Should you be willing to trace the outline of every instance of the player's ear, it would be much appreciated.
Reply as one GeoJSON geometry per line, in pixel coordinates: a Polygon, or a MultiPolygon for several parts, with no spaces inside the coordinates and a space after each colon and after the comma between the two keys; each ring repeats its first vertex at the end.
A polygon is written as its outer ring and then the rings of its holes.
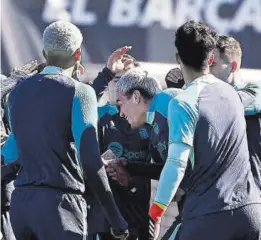
{"type": "Polygon", "coordinates": [[[79,48],[75,51],[74,56],[75,63],[76,62],[81,60],[81,48],[79,48]]]}
{"type": "Polygon", "coordinates": [[[232,72],[235,72],[237,69],[237,62],[236,61],[232,61],[231,64],[231,68],[232,72]]]}
{"type": "Polygon", "coordinates": [[[208,65],[211,66],[213,64],[214,60],[214,54],[213,54],[209,57],[208,61],[208,65]]]}
{"type": "Polygon", "coordinates": [[[139,103],[141,99],[141,95],[140,91],[136,90],[133,92],[133,99],[136,104],[138,104],[139,103]]]}

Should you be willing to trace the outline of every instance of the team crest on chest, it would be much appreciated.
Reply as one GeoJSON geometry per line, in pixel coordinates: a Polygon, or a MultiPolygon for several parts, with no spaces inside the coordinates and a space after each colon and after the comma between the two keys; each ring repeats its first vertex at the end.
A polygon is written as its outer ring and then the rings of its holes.
{"type": "Polygon", "coordinates": [[[147,128],[140,128],[139,130],[139,134],[141,138],[145,139],[149,137],[148,133],[146,129],[147,128]]]}

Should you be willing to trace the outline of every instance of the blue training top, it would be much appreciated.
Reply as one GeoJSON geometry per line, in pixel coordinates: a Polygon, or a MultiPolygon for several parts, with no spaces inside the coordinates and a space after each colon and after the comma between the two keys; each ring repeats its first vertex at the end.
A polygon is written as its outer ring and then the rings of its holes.
{"type": "Polygon", "coordinates": [[[159,163],[165,163],[167,158],[168,150],[169,130],[168,121],[167,116],[168,118],[168,106],[170,102],[178,93],[182,91],[181,89],[174,89],[169,88],[159,93],[153,98],[149,108],[147,112],[147,122],[152,128],[150,135],[151,147],[151,152],[154,162],[159,163]]]}
{"type": "Polygon", "coordinates": [[[247,127],[247,132],[248,146],[250,158],[251,169],[255,180],[257,185],[261,192],[261,82],[256,81],[246,84],[241,84],[241,86],[236,86],[237,91],[241,99],[245,109],[245,115],[247,127]]]}
{"type": "Polygon", "coordinates": [[[255,184],[253,176],[251,172],[245,127],[244,110],[237,93],[232,87],[211,75],[207,75],[199,78],[190,83],[185,90],[176,97],[169,105],[170,111],[168,116],[170,129],[169,143],[182,143],[191,147],[190,158],[193,168],[189,178],[189,182],[187,194],[184,205],[183,219],[191,218],[210,213],[237,208],[248,204],[261,202],[258,190],[255,184]]]}
{"type": "MultiPolygon", "coordinates": [[[[100,149],[102,153],[109,149],[114,153],[117,158],[123,157],[128,160],[135,161],[150,162],[149,140],[150,130],[146,124],[142,127],[138,129],[132,129],[126,119],[120,117],[119,111],[117,106],[113,106],[108,104],[98,108],[99,122],[99,131],[100,149]]],[[[110,185],[115,199],[121,213],[128,223],[131,232],[136,232],[140,228],[144,229],[148,224],[148,212],[151,188],[150,185],[150,180],[143,177],[132,177],[131,183],[126,187],[121,185],[114,181],[110,181],[110,185]]],[[[88,230],[91,235],[98,232],[110,232],[110,226],[103,213],[100,205],[89,195],[87,198],[91,204],[88,214],[88,230]]],[[[109,81],[113,78],[113,75],[108,68],[104,68],[98,75],[92,85],[98,98],[100,97],[109,81]]],[[[144,231],[149,231],[145,229],[144,231]]]]}
{"type": "Polygon", "coordinates": [[[97,102],[95,94],[91,87],[80,83],[62,74],[38,74],[25,80],[14,89],[9,98],[9,119],[12,132],[2,152],[7,163],[18,158],[22,166],[16,181],[16,186],[31,185],[39,185],[52,187],[75,191],[84,192],[83,171],[80,163],[77,159],[84,161],[83,155],[87,148],[84,151],[80,149],[82,141],[86,141],[86,133],[91,129],[96,132],[98,116],[95,107],[97,107],[97,102]],[[12,148],[13,151],[6,151],[12,148]],[[78,157],[75,155],[78,151],[78,157]]]}
{"type": "Polygon", "coordinates": [[[116,206],[100,156],[99,145],[97,137],[97,125],[98,121],[97,100],[95,93],[92,87],[76,81],[65,75],[61,69],[55,67],[47,66],[41,74],[35,75],[25,80],[14,89],[9,98],[9,118],[12,134],[7,141],[2,153],[7,163],[18,159],[21,165],[21,169],[17,177],[16,186],[20,187],[25,186],[49,187],[67,193],[84,193],[85,189],[84,177],[87,184],[95,194],[98,200],[105,208],[105,212],[111,225],[117,229],[123,229],[127,227],[125,222],[116,206]]]}

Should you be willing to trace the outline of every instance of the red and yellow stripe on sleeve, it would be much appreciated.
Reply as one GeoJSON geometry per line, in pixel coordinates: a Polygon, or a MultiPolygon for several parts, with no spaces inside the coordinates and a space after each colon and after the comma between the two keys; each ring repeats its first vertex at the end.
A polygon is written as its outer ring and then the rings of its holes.
{"type": "Polygon", "coordinates": [[[157,202],[153,202],[150,208],[149,214],[152,219],[156,222],[158,222],[162,216],[165,212],[167,208],[168,207],[162,204],[157,202]]]}

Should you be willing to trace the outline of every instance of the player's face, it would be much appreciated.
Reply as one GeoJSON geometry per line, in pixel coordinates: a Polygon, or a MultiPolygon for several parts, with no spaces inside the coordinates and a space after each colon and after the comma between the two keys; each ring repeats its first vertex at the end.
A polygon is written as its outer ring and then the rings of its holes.
{"type": "Polygon", "coordinates": [[[145,122],[144,115],[146,115],[146,113],[141,111],[142,108],[141,107],[139,102],[136,100],[133,93],[131,97],[128,97],[120,92],[117,92],[117,103],[120,109],[120,116],[125,118],[128,121],[132,128],[137,128],[142,126],[145,122]]]}
{"type": "Polygon", "coordinates": [[[108,83],[108,88],[109,100],[109,104],[112,105],[117,105],[117,99],[116,88],[116,84],[124,73],[130,69],[134,68],[135,67],[133,63],[128,64],[126,67],[125,67],[123,71],[118,72],[114,78],[108,83]]]}
{"type": "Polygon", "coordinates": [[[220,53],[218,49],[215,49],[214,52],[214,60],[211,66],[210,65],[210,70],[213,75],[218,78],[226,82],[228,82],[229,77],[231,73],[231,65],[228,63],[227,63],[221,58],[220,53]]]}
{"type": "Polygon", "coordinates": [[[117,101],[116,86],[117,81],[119,80],[122,74],[120,75],[118,75],[113,78],[108,84],[108,88],[109,102],[110,105],[117,105],[117,101]]]}

